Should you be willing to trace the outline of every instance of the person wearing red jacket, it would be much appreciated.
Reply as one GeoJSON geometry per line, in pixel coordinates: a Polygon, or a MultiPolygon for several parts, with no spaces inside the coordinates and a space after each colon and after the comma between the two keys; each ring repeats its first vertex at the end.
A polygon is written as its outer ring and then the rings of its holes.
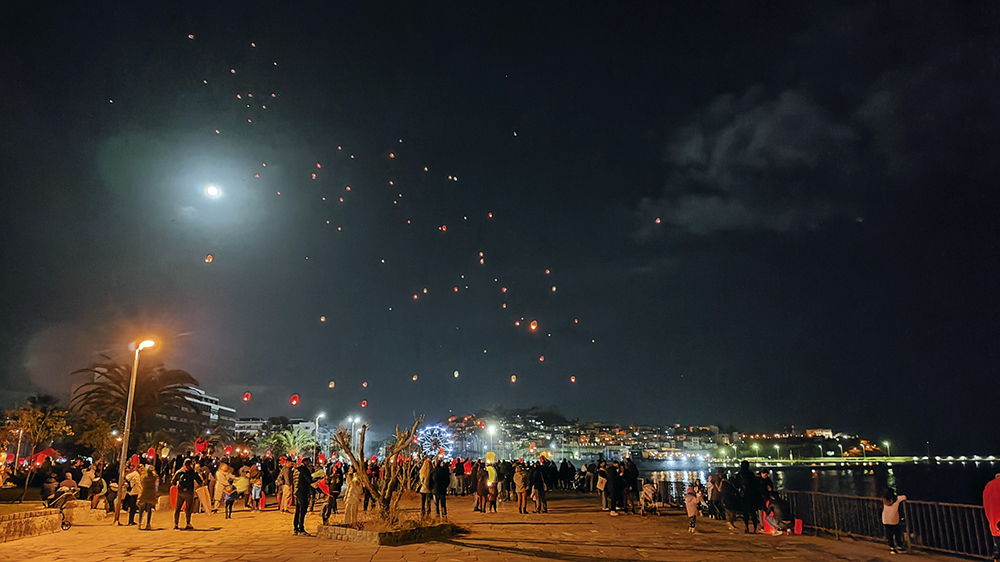
{"type": "Polygon", "coordinates": [[[983,503],[985,512],[993,539],[994,546],[993,551],[993,561],[1000,561],[1000,473],[998,473],[994,479],[985,486],[983,494],[983,503]]]}

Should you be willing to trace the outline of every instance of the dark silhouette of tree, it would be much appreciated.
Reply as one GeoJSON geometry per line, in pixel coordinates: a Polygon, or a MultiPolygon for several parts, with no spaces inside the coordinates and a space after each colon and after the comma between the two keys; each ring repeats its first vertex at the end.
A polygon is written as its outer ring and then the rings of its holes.
{"type": "MultiPolygon", "coordinates": [[[[197,410],[186,398],[193,395],[188,387],[199,385],[198,381],[185,371],[166,369],[163,365],[147,366],[140,363],[133,400],[132,434],[137,437],[148,431],[156,430],[155,414],[173,410],[196,415],[197,410]]],[[[107,420],[117,427],[123,428],[132,366],[120,364],[105,356],[106,361],[73,372],[74,375],[89,375],[92,379],[75,389],[69,403],[71,411],[75,413],[92,413],[107,420]]]]}

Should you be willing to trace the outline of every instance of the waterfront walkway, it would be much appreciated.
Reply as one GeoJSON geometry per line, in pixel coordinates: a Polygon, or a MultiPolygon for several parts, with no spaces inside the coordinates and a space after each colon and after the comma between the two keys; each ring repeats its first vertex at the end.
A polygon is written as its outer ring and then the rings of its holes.
{"type": "MultiPolygon", "coordinates": [[[[155,512],[153,522],[154,531],[139,531],[134,527],[114,527],[109,524],[81,524],[62,532],[0,544],[0,552],[8,559],[21,559],[90,562],[130,560],[187,561],[193,560],[288,561],[336,560],[345,562],[412,561],[534,561],[597,562],[629,560],[673,561],[767,561],[779,560],[821,562],[870,561],[891,559],[885,546],[873,543],[799,536],[748,535],[728,531],[722,523],[700,518],[698,535],[689,535],[683,510],[672,510],[663,516],[612,516],[600,510],[596,496],[555,493],[549,503],[549,514],[517,515],[516,505],[500,503],[500,514],[472,513],[472,498],[448,497],[451,520],[468,528],[470,532],[444,542],[387,547],[292,536],[292,516],[271,511],[259,513],[237,511],[230,521],[219,515],[194,515],[195,531],[172,531],[172,513],[155,512]]],[[[955,561],[951,558],[917,553],[912,557],[929,562],[955,561]]],[[[314,531],[319,522],[318,510],[307,517],[306,528],[314,531]]],[[[407,508],[415,507],[415,502],[405,502],[407,508]]]]}

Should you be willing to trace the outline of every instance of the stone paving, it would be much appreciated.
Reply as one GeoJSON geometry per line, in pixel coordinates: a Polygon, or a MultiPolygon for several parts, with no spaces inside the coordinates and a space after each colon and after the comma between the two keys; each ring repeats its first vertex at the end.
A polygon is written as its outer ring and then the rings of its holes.
{"type": "MultiPolygon", "coordinates": [[[[891,558],[885,546],[868,542],[797,536],[746,535],[729,531],[722,523],[699,518],[699,534],[687,533],[687,520],[682,511],[670,511],[661,516],[612,516],[600,510],[596,497],[558,492],[549,500],[549,514],[517,515],[516,505],[501,503],[499,514],[473,514],[471,498],[448,497],[451,520],[468,528],[470,532],[446,541],[402,546],[378,546],[294,536],[291,531],[293,516],[272,511],[260,513],[237,511],[229,521],[218,515],[194,515],[195,531],[172,531],[172,512],[157,511],[153,517],[154,531],[140,531],[133,527],[115,527],[108,523],[77,524],[67,531],[0,544],[0,554],[9,559],[66,560],[92,562],[130,560],[186,561],[190,560],[296,562],[331,560],[350,562],[410,561],[461,562],[537,561],[594,562],[637,560],[690,562],[699,561],[873,561],[891,558]]],[[[925,554],[905,555],[930,562],[952,561],[956,559],[925,554]]],[[[307,529],[315,529],[319,522],[318,509],[306,518],[307,529]]],[[[412,502],[405,502],[407,509],[416,505],[412,502]]]]}

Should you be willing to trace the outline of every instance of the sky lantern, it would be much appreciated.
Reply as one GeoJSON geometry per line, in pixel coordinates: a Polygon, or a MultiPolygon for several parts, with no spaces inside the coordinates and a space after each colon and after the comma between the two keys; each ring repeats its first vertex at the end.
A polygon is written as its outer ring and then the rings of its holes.
{"type": "Polygon", "coordinates": [[[390,159],[394,159],[395,158],[395,154],[391,152],[390,151],[389,155],[388,155],[390,159]]]}
{"type": "Polygon", "coordinates": [[[418,380],[418,376],[419,375],[415,374],[413,375],[412,376],[412,381],[416,381],[418,380]]]}
{"type": "Polygon", "coordinates": [[[292,394],[290,398],[290,404],[293,406],[297,406],[299,402],[299,395],[297,394],[292,394]]]}
{"type": "Polygon", "coordinates": [[[362,384],[363,389],[368,387],[368,383],[369,382],[365,381],[362,384]]]}
{"type": "Polygon", "coordinates": [[[490,212],[487,214],[487,218],[491,219],[493,218],[493,214],[494,213],[490,212]]]}
{"type": "Polygon", "coordinates": [[[439,230],[442,232],[446,232],[447,230],[447,225],[442,224],[442,225],[439,226],[439,230]]]}
{"type": "Polygon", "coordinates": [[[540,355],[539,358],[539,362],[543,362],[545,361],[545,357],[544,355],[540,355]]]}
{"type": "Polygon", "coordinates": [[[311,179],[315,180],[317,179],[317,175],[314,171],[312,174],[311,172],[311,179]]]}
{"type": "Polygon", "coordinates": [[[574,324],[578,324],[579,323],[579,319],[578,318],[574,318],[574,324]]]}
{"type": "Polygon", "coordinates": [[[331,380],[328,384],[328,388],[332,389],[335,388],[335,381],[331,380]]]}
{"type": "Polygon", "coordinates": [[[188,39],[192,40],[196,37],[192,34],[189,34],[188,37],[188,39]]]}
{"type": "Polygon", "coordinates": [[[361,402],[361,406],[362,408],[366,408],[368,403],[367,404],[367,400],[362,400],[361,402]]]}
{"type": "Polygon", "coordinates": [[[212,254],[207,254],[204,259],[205,263],[210,264],[214,261],[214,258],[212,254]]]}
{"type": "Polygon", "coordinates": [[[248,402],[251,400],[252,396],[253,395],[249,392],[245,392],[242,398],[244,402],[248,402]]]}
{"type": "Polygon", "coordinates": [[[325,323],[326,322],[326,318],[325,315],[321,315],[320,317],[320,321],[321,323],[325,323]]]}
{"type": "Polygon", "coordinates": [[[453,373],[453,377],[456,378],[458,378],[460,374],[458,370],[455,370],[453,373]]]}
{"type": "Polygon", "coordinates": [[[551,292],[556,292],[557,288],[554,284],[551,288],[551,292]]]}
{"type": "Polygon", "coordinates": [[[320,162],[316,162],[315,165],[317,169],[321,169],[322,168],[322,164],[320,162]]]}
{"type": "Polygon", "coordinates": [[[570,382],[572,383],[576,383],[576,378],[575,376],[571,376],[570,378],[570,382]]]}
{"type": "Polygon", "coordinates": [[[551,273],[551,270],[547,268],[545,270],[545,274],[548,275],[551,273]]]}
{"type": "Polygon", "coordinates": [[[151,447],[146,452],[147,459],[153,459],[156,455],[156,453],[155,448],[151,447]]]}
{"type": "Polygon", "coordinates": [[[529,328],[532,332],[537,331],[538,327],[538,323],[535,319],[530,322],[529,328]]]}
{"type": "Polygon", "coordinates": [[[510,377],[510,382],[512,383],[516,383],[517,379],[517,376],[513,374],[510,377]]]}
{"type": "Polygon", "coordinates": [[[660,217],[657,217],[654,222],[654,223],[658,225],[662,222],[660,217]]]}
{"type": "Polygon", "coordinates": [[[501,292],[504,293],[508,292],[507,291],[507,286],[506,288],[505,286],[501,288],[501,292]]]}
{"type": "Polygon", "coordinates": [[[259,173],[255,173],[254,175],[255,179],[259,179],[260,178],[260,174],[259,173]]]}

